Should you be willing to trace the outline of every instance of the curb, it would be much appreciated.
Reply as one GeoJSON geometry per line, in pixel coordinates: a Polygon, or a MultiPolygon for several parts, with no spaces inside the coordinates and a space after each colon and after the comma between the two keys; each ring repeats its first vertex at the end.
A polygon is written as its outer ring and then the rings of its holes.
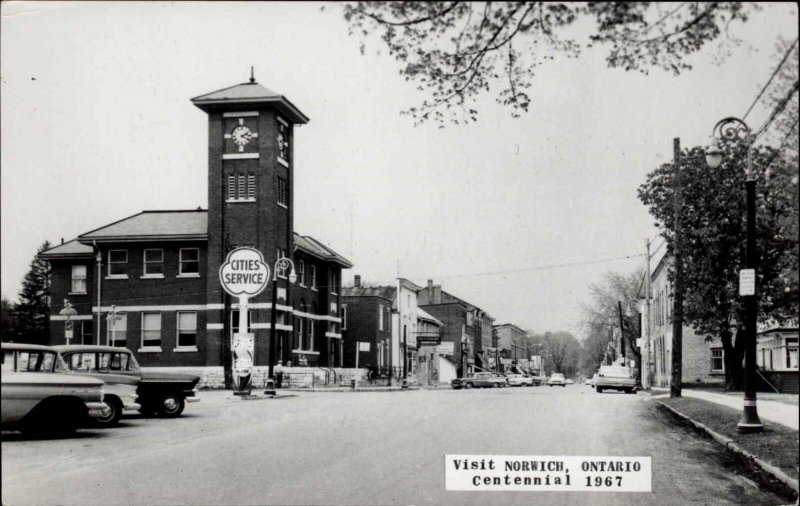
{"type": "Polygon", "coordinates": [[[750,459],[760,467],[764,471],[768,473],[791,488],[797,493],[800,493],[800,486],[797,480],[793,479],[781,470],[773,465],[766,462],[738,446],[732,439],[720,434],[701,423],[696,421],[661,401],[656,400],[656,402],[667,409],[680,418],[686,420],[699,429],[705,432],[715,440],[731,451],[738,453],[750,459]]]}

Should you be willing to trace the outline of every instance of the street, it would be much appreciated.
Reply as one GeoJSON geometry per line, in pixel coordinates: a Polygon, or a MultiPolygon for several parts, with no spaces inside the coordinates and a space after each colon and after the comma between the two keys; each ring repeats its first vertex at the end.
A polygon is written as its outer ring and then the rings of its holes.
{"type": "Polygon", "coordinates": [[[182,419],[125,418],[119,428],[81,431],[75,438],[59,440],[26,440],[18,433],[4,432],[2,448],[2,504],[100,504],[658,504],[713,503],[782,504],[780,498],[760,491],[756,484],[726,468],[718,446],[674,424],[649,401],[639,396],[611,393],[601,395],[581,384],[562,388],[533,387],[486,390],[424,390],[404,392],[332,393],[302,392],[286,398],[243,400],[223,391],[202,392],[202,402],[190,406],[182,419]],[[444,458],[446,454],[653,456],[652,493],[448,492],[444,490],[444,458]]]}

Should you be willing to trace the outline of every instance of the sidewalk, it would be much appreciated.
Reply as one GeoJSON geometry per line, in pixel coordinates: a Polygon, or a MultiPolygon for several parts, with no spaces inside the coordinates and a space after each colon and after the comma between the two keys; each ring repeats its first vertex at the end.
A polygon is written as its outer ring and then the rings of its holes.
{"type": "Polygon", "coordinates": [[[800,458],[798,454],[798,409],[789,398],[785,399],[758,400],[758,412],[765,429],[761,433],[742,434],[737,431],[737,424],[741,417],[743,400],[741,392],[736,395],[700,389],[683,388],[681,398],[670,398],[668,389],[654,388],[650,391],[639,391],[640,395],[649,397],[678,418],[688,422],[737,455],[743,470],[748,469],[770,486],[789,487],[796,497],[800,489],[798,485],[800,458]]]}
{"type": "MultiPolygon", "coordinates": [[[[763,399],[766,395],[758,393],[757,398],[757,409],[759,417],[763,421],[778,423],[795,430],[799,430],[800,425],[798,421],[798,406],[789,402],[798,396],[794,394],[768,394],[774,399],[777,395],[787,399],[773,400],[763,399]]],[[[682,397],[696,398],[735,409],[739,410],[743,409],[743,393],[739,392],[724,393],[706,390],[690,388],[681,388],[682,397]]],[[[669,389],[653,387],[653,391],[669,395],[669,389]]]]}

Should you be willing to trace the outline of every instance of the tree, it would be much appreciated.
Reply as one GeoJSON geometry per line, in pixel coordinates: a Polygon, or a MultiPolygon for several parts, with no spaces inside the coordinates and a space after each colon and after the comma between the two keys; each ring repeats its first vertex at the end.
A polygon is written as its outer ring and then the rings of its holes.
{"type": "Polygon", "coordinates": [[[0,300],[0,335],[3,342],[14,342],[17,338],[17,333],[16,324],[14,316],[14,312],[15,308],[13,303],[5,297],[0,300]]]}
{"type": "Polygon", "coordinates": [[[644,294],[643,282],[645,274],[643,267],[629,273],[607,272],[600,283],[594,283],[589,286],[591,302],[581,304],[581,325],[587,337],[584,341],[582,366],[587,373],[596,371],[604,359],[610,331],[622,331],[627,357],[635,360],[641,372],[641,351],[636,345],[635,339],[640,335],[640,327],[638,313],[626,310],[636,306],[640,297],[644,294]],[[622,329],[620,329],[620,321],[619,308],[620,304],[622,308],[622,329]]]}
{"type": "MultiPolygon", "coordinates": [[[[578,57],[582,49],[598,45],[609,47],[606,60],[609,67],[646,73],[652,68],[659,68],[677,74],[692,67],[684,59],[719,37],[731,23],[747,21],[749,8],[740,2],[685,2],[678,5],[647,2],[591,2],[587,3],[557,2],[387,2],[366,1],[345,3],[342,8],[351,33],[366,37],[376,29],[391,55],[402,64],[400,75],[431,96],[421,104],[406,111],[419,122],[430,120],[441,122],[476,121],[477,111],[473,107],[476,97],[498,87],[497,102],[510,108],[515,117],[527,112],[531,100],[526,92],[532,85],[537,68],[561,53],[567,57],[578,57]],[[592,33],[580,41],[577,36],[585,23],[593,23],[592,33]]],[[[366,50],[362,39],[361,51],[366,50]]]]}
{"type": "Polygon", "coordinates": [[[537,334],[532,335],[531,339],[536,346],[540,347],[546,369],[550,372],[558,372],[569,376],[577,372],[580,353],[580,344],[577,340],[571,333],[565,331],[547,332],[543,334],[545,335],[537,334]],[[552,365],[552,371],[548,366],[552,365]]]}
{"type": "Polygon", "coordinates": [[[48,343],[50,310],[49,305],[50,267],[49,262],[38,256],[52,246],[46,240],[39,248],[23,280],[22,290],[19,295],[19,302],[16,306],[14,313],[18,330],[18,341],[37,344],[44,344],[48,343]]]}
{"type": "MultiPolygon", "coordinates": [[[[741,388],[744,345],[743,333],[744,309],[738,293],[738,273],[745,265],[746,243],[744,183],[747,147],[741,141],[731,141],[724,144],[725,157],[721,168],[713,170],[706,165],[703,148],[697,147],[683,151],[680,168],[683,200],[681,215],[685,295],[683,313],[685,324],[692,326],[697,333],[708,338],[719,336],[723,346],[728,388],[741,388]]],[[[779,321],[798,313],[797,270],[798,266],[797,193],[796,166],[786,161],[773,147],[754,147],[752,153],[754,172],[758,175],[757,186],[756,223],[758,267],[757,280],[759,303],[759,322],[774,319],[779,321]],[[765,177],[765,167],[771,163],[770,174],[765,177]]],[[[639,190],[639,197],[663,228],[668,250],[672,251],[674,243],[673,185],[674,171],[671,165],[666,164],[651,172],[639,190]]]]}

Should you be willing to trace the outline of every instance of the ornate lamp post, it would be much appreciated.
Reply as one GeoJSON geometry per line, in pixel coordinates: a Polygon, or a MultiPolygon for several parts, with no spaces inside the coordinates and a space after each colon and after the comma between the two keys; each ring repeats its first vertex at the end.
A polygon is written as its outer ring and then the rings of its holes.
{"type": "Polygon", "coordinates": [[[276,320],[277,279],[280,271],[281,275],[290,267],[292,268],[288,277],[290,283],[294,284],[297,278],[293,262],[285,256],[277,260],[273,269],[272,288],[270,338],[270,349],[268,361],[269,362],[268,375],[268,379],[265,391],[265,395],[275,395],[274,376],[274,368],[276,349],[275,333],[276,320]]]}
{"type": "Polygon", "coordinates": [[[723,161],[722,142],[739,139],[745,141],[747,148],[746,179],[745,183],[746,193],[746,268],[740,271],[740,280],[739,295],[744,298],[745,312],[745,359],[744,396],[742,417],[737,425],[737,431],[744,433],[762,432],[764,428],[757,414],[756,383],[756,351],[758,303],[756,293],[755,272],[757,267],[755,218],[756,220],[755,191],[756,178],[752,166],[752,145],[755,139],[750,129],[743,120],[733,117],[728,117],[718,122],[713,129],[712,135],[717,145],[710,148],[706,154],[706,163],[713,169],[720,167],[723,161]]]}

